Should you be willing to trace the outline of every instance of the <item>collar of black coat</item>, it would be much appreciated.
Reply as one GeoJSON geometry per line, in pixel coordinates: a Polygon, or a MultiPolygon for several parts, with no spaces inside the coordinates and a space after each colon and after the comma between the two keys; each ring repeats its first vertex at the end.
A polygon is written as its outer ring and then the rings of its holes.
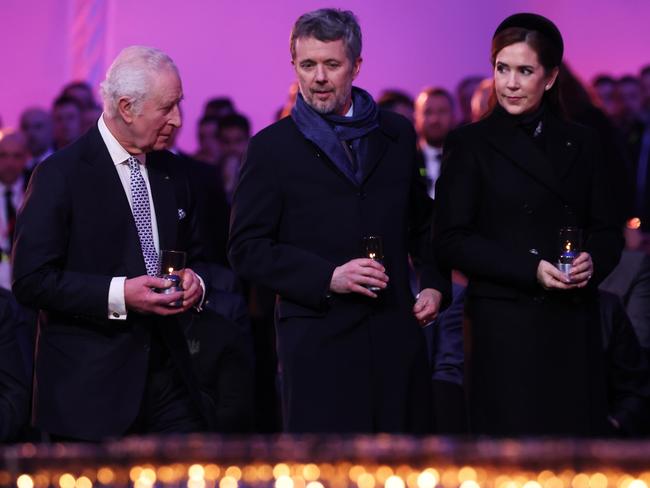
{"type": "Polygon", "coordinates": [[[562,183],[575,163],[582,140],[576,133],[572,125],[564,121],[550,110],[546,110],[544,115],[546,144],[546,155],[538,148],[517,117],[513,117],[504,110],[495,109],[484,121],[486,129],[486,138],[496,151],[503,155],[564,200],[568,190],[562,183]]]}

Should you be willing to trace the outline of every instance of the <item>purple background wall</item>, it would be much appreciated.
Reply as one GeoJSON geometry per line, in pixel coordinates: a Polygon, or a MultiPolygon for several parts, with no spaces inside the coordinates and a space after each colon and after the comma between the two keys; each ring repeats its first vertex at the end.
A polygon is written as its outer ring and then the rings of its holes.
{"type": "Polygon", "coordinates": [[[219,95],[231,95],[239,110],[251,117],[254,131],[271,123],[274,112],[284,103],[288,86],[293,79],[287,38],[295,18],[305,11],[332,5],[353,10],[359,16],[364,36],[363,67],[357,83],[376,96],[382,88],[399,87],[415,95],[424,86],[434,84],[453,89],[461,77],[470,74],[489,75],[488,57],[491,34],[500,20],[516,11],[534,11],[548,16],[556,22],[565,37],[566,58],[577,73],[587,81],[597,72],[606,71],[616,75],[636,73],[641,66],[650,62],[650,2],[643,0],[574,0],[570,1],[548,0],[405,0],[400,2],[383,0],[341,0],[337,2],[302,0],[204,0],[0,0],[0,39],[2,66],[0,78],[0,114],[6,126],[15,126],[20,112],[27,105],[49,106],[62,85],[80,72],[97,77],[121,48],[134,43],[153,45],[169,53],[181,69],[186,99],[184,103],[185,123],[179,141],[182,149],[195,150],[194,128],[205,98],[219,95]]]}

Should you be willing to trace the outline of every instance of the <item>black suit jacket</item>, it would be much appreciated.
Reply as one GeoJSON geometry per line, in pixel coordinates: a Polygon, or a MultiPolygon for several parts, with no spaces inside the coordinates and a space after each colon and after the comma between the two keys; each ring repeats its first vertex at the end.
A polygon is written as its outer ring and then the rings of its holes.
{"type": "Polygon", "coordinates": [[[422,258],[422,287],[437,288],[449,298],[449,282],[436,268],[431,253],[429,220],[432,204],[419,180],[415,159],[415,133],[406,118],[381,111],[379,128],[369,134],[368,158],[363,163],[364,179],[357,185],[317,147],[305,139],[291,118],[286,118],[260,132],[251,140],[233,202],[229,256],[235,271],[248,280],[275,290],[279,296],[276,314],[285,426],[289,431],[394,431],[420,431],[428,429],[430,384],[423,335],[411,312],[413,297],[409,288],[408,253],[422,258]],[[391,282],[376,301],[357,294],[339,295],[329,293],[330,280],[336,267],[361,256],[362,237],[369,235],[383,236],[385,264],[391,282]]]}
{"type": "Polygon", "coordinates": [[[11,293],[7,290],[0,288],[0,442],[6,442],[15,440],[21,431],[27,426],[29,415],[29,394],[30,372],[29,368],[30,358],[25,356],[25,352],[30,355],[31,351],[25,351],[25,347],[30,341],[27,329],[25,331],[23,314],[11,293]]]}
{"type": "Polygon", "coordinates": [[[197,216],[203,248],[203,256],[206,261],[217,263],[224,266],[229,266],[226,255],[226,248],[228,233],[230,208],[224,192],[222,179],[218,167],[197,160],[184,153],[179,152],[177,156],[178,162],[183,165],[188,174],[192,193],[196,202],[197,216]]]}
{"type": "MultiPolygon", "coordinates": [[[[48,432],[68,437],[93,440],[126,432],[138,412],[144,388],[153,327],[158,328],[188,384],[192,383],[187,347],[181,330],[175,318],[145,317],[130,311],[126,321],[107,320],[109,281],[116,276],[135,277],[146,273],[139,240],[130,207],[118,174],[97,128],[93,127],[79,140],[56,153],[38,166],[32,176],[23,206],[17,220],[13,270],[13,291],[22,303],[40,310],[34,380],[33,421],[36,426],[48,432]]],[[[197,260],[199,251],[194,209],[187,179],[171,153],[162,151],[147,154],[147,168],[156,214],[161,249],[187,250],[189,267],[197,260]]],[[[198,394],[190,387],[198,405],[198,394]]]]}

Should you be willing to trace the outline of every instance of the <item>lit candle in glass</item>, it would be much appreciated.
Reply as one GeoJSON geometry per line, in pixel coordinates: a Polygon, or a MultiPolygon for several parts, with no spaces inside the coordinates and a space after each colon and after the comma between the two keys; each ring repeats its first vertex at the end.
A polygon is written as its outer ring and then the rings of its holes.
{"type": "MultiPolygon", "coordinates": [[[[186,253],[182,251],[165,250],[161,250],[160,255],[160,263],[161,277],[172,282],[171,286],[167,288],[157,290],[159,293],[168,294],[183,290],[181,283],[181,278],[179,273],[185,268],[186,262],[186,253]]],[[[179,300],[169,305],[171,306],[178,307],[182,306],[182,300],[179,300]]]]}
{"type": "MultiPolygon", "coordinates": [[[[384,258],[383,249],[383,244],[381,236],[365,236],[362,241],[363,247],[363,255],[368,258],[376,261],[382,263],[384,258]]],[[[370,285],[366,287],[371,291],[376,292],[382,291],[379,287],[370,285]]]]}
{"type": "Polygon", "coordinates": [[[560,254],[557,265],[558,269],[568,276],[570,274],[574,260],[578,255],[580,251],[582,234],[581,229],[574,227],[566,227],[561,229],[559,233],[560,250],[560,254]]]}

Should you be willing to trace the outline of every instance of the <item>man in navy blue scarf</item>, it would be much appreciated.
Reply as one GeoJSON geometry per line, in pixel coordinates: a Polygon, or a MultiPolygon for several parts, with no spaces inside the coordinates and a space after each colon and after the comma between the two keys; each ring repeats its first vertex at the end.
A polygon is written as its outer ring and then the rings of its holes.
{"type": "Polygon", "coordinates": [[[361,67],[361,32],[355,16],[349,11],[323,9],[301,15],[292,30],[290,48],[300,90],[292,115],[263,130],[251,140],[234,197],[229,255],[233,267],[242,277],[277,291],[276,323],[282,403],[285,429],[290,432],[428,432],[431,427],[431,383],[422,326],[433,320],[449,295],[449,279],[437,269],[430,241],[430,220],[432,205],[417,174],[415,133],[406,118],[379,110],[369,93],[351,85],[361,67]],[[362,244],[366,236],[380,236],[383,243],[383,259],[373,259],[363,253],[362,244]],[[416,300],[409,289],[408,254],[419,263],[421,287],[416,300]]]}

